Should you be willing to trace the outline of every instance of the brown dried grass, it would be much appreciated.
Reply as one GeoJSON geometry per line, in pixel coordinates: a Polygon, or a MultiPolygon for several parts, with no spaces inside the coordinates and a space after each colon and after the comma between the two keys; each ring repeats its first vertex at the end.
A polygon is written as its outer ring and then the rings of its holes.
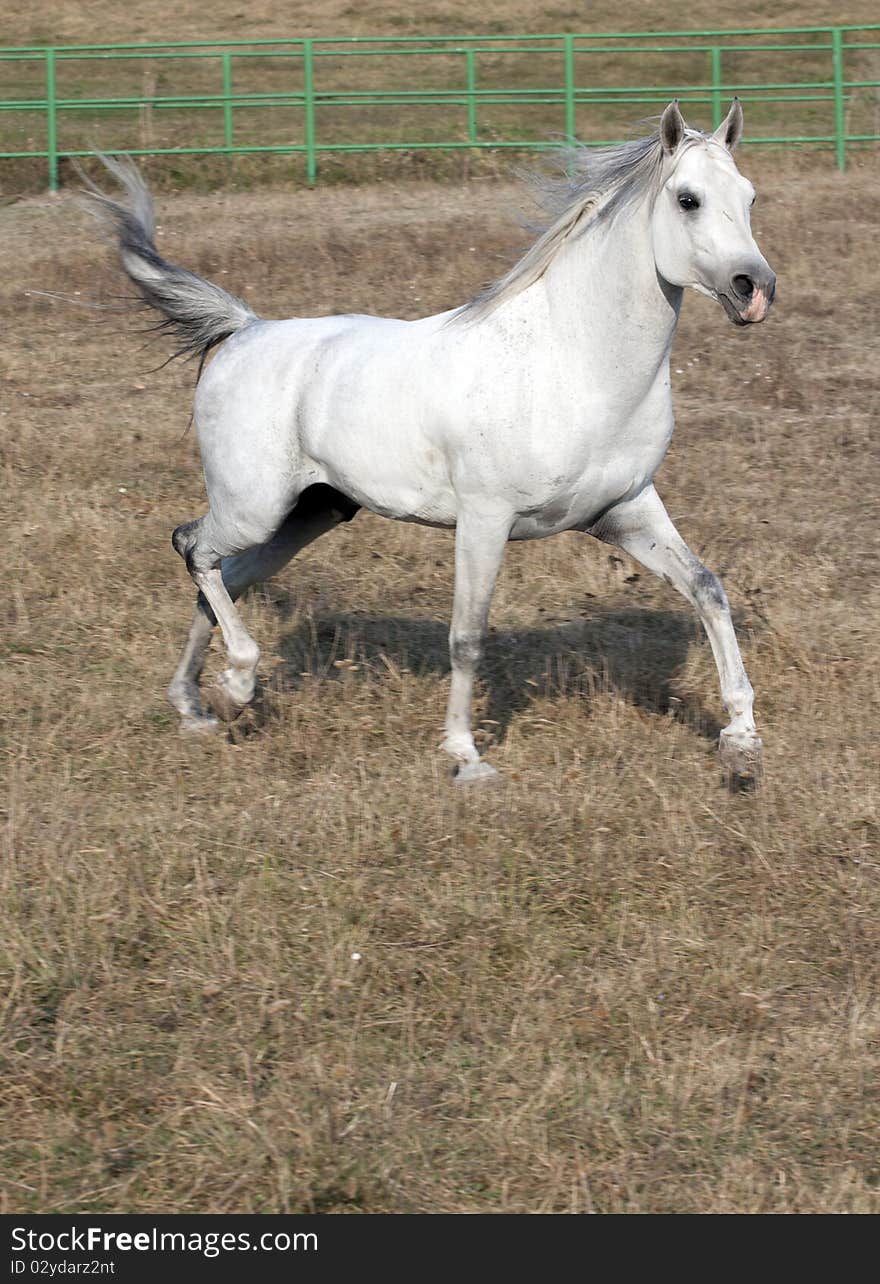
{"type": "MultiPolygon", "coordinates": [[[[167,535],[204,503],[188,419],[192,370],[146,374],[164,353],[133,338],[129,324],[38,296],[37,288],[85,297],[119,292],[115,270],[71,200],[25,200],[3,210],[3,545],[8,578],[2,700],[6,789],[0,893],[2,1004],[0,1187],[4,1211],[876,1211],[878,1095],[877,477],[872,450],[876,179],[869,170],[801,172],[749,159],[761,193],[756,230],[781,279],[778,305],[765,328],[740,334],[705,300],[688,300],[674,361],[680,428],[658,484],[688,540],[726,579],[767,744],[767,785],[756,798],[722,791],[713,743],[720,711],[711,656],[683,602],[624,558],[575,534],[510,550],[499,589],[481,715],[505,788],[456,796],[436,748],[447,686],[445,644],[451,587],[451,536],[362,517],[312,549],[244,609],[265,652],[263,705],[226,736],[181,741],[163,696],[193,596],[167,535]]],[[[166,197],[159,215],[166,253],[226,283],[266,315],[362,309],[413,316],[458,302],[510,259],[520,241],[505,215],[517,194],[493,183],[166,197]]]]}

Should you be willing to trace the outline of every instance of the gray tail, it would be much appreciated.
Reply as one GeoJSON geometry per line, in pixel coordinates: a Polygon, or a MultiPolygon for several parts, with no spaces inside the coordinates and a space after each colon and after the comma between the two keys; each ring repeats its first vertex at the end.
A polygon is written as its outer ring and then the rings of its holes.
{"type": "Polygon", "coordinates": [[[164,260],[155,247],[152,197],[137,168],[130,162],[100,155],[102,163],[125,190],[127,202],[121,203],[109,197],[83,175],[89,189],[88,200],[93,209],[104,218],[116,235],[123,268],[146,304],[162,315],[156,329],[172,334],[178,343],[172,357],[196,356],[200,358],[199,371],[209,351],[258,318],[246,304],[220,287],[164,260]]]}

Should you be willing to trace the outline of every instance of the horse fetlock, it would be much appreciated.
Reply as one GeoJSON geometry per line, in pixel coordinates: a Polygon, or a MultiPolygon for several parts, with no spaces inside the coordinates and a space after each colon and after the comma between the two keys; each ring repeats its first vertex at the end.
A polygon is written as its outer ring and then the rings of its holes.
{"type": "Polygon", "coordinates": [[[229,647],[228,656],[233,669],[243,675],[250,675],[252,681],[261,656],[259,646],[249,637],[245,642],[236,643],[234,650],[229,647]]]}
{"type": "Polygon", "coordinates": [[[253,675],[248,676],[236,669],[228,669],[222,673],[208,692],[208,699],[214,711],[225,722],[234,722],[253,699],[255,688],[255,680],[253,675]]]}
{"type": "Polygon", "coordinates": [[[179,729],[181,734],[187,736],[209,734],[216,731],[220,725],[217,717],[210,714],[202,713],[198,715],[183,715],[179,729]]]}
{"type": "Polygon", "coordinates": [[[450,756],[461,763],[475,763],[481,760],[471,735],[466,733],[448,733],[439,747],[450,756]]]}
{"type": "Polygon", "coordinates": [[[256,683],[255,666],[246,668],[235,667],[225,670],[218,679],[218,684],[222,685],[232,699],[242,705],[250,703],[254,696],[256,683]]]}
{"type": "Polygon", "coordinates": [[[499,783],[502,779],[499,772],[487,762],[481,759],[475,762],[462,763],[454,774],[454,782],[456,786],[464,786],[476,784],[499,783]]]}
{"type": "Polygon", "coordinates": [[[184,682],[174,679],[166,690],[166,697],[169,703],[183,716],[193,715],[198,716],[201,712],[201,705],[198,687],[191,683],[184,682]]]}
{"type": "Polygon", "coordinates": [[[186,734],[216,730],[218,723],[214,716],[205,712],[201,700],[199,689],[194,683],[175,679],[168,688],[166,694],[168,701],[181,716],[180,732],[186,734]]]}
{"type": "Polygon", "coordinates": [[[734,736],[756,736],[756,730],[753,711],[754,699],[754,693],[751,684],[747,683],[726,694],[723,701],[730,720],[729,725],[724,729],[725,733],[734,736]]]}
{"type": "Polygon", "coordinates": [[[722,768],[731,786],[758,785],[763,775],[763,745],[760,736],[754,731],[740,731],[727,728],[721,732],[719,740],[719,756],[722,768]]]}

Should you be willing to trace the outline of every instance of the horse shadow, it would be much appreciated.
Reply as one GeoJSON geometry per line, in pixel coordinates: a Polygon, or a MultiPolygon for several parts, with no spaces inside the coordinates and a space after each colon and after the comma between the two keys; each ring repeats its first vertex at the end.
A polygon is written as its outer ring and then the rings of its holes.
{"type": "MultiPolygon", "coordinates": [[[[562,623],[522,629],[490,629],[479,671],[486,704],[480,722],[488,725],[495,740],[502,743],[513,719],[540,694],[588,699],[598,691],[613,691],[636,707],[653,714],[671,716],[708,741],[717,740],[721,725],[696,696],[675,693],[675,678],[682,671],[691,645],[707,645],[695,619],[686,612],[637,608],[596,609],[562,623]]],[[[318,674],[328,680],[338,680],[353,663],[361,672],[393,666],[420,676],[449,673],[448,623],[423,617],[336,612],[302,616],[285,594],[274,602],[284,619],[297,621],[282,632],[278,651],[282,661],[272,680],[275,688],[289,693],[300,686],[303,673],[318,674]]]]}

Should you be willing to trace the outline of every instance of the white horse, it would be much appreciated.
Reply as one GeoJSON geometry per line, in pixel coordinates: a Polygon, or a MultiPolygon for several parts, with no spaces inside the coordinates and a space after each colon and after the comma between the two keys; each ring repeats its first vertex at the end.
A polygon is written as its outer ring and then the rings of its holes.
{"type": "Polygon", "coordinates": [[[198,681],[213,625],[219,623],[230,663],[210,695],[213,708],[228,721],[253,699],[259,652],[233,602],[247,587],[272,575],[300,549],[364,507],[385,517],[456,529],[454,602],[450,638],[452,677],[443,747],[458,765],[459,781],[496,774],[477,752],[471,730],[472,689],[494,587],[506,543],[576,529],[618,546],[675,587],[696,608],[712,646],[729,721],[719,739],[726,770],[747,778],[760,772],[761,743],[753,717],[753,692],[742,664],[724,588],[678,535],[652,483],[674,431],[668,362],[685,286],[717,299],[738,326],[764,320],[774,296],[775,278],[749,231],[754,190],[731,158],[742,131],[742,107],[735,99],[725,120],[711,136],[687,127],[676,102],[669,104],[653,137],[600,151],[578,150],[569,178],[556,186],[555,218],[518,264],[474,301],[456,310],[414,321],[354,315],[269,321],[220,288],[164,261],[154,248],[151,197],[134,167],[106,160],[130,198],[127,207],[94,192],[115,227],[124,271],[181,342],[178,353],[206,353],[224,344],[198,382],[194,409],[209,502],[206,515],[178,527],[171,537],[200,593],[189,638],[167,694],[189,730],[216,725],[201,703],[198,681]]]}

